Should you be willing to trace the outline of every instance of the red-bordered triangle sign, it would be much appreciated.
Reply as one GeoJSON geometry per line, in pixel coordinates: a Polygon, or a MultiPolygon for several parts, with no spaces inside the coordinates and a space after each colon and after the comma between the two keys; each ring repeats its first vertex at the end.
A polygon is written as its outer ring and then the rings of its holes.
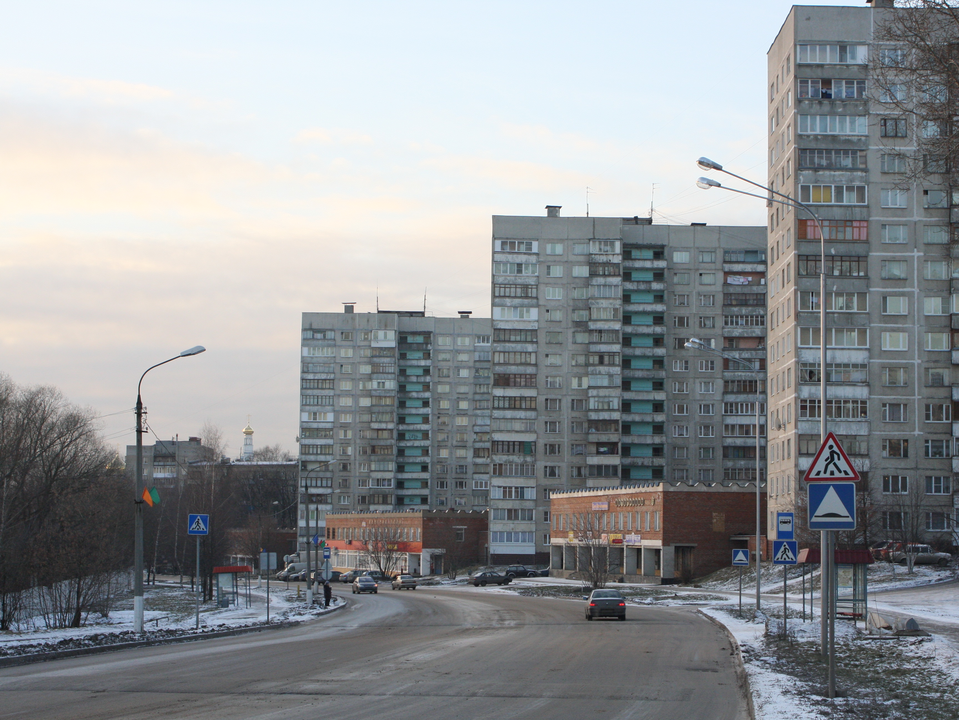
{"type": "Polygon", "coordinates": [[[860,480],[859,474],[855,469],[835,435],[830,431],[824,440],[811,465],[806,472],[803,479],[807,482],[831,481],[829,482],[842,481],[855,482],[860,480]]]}

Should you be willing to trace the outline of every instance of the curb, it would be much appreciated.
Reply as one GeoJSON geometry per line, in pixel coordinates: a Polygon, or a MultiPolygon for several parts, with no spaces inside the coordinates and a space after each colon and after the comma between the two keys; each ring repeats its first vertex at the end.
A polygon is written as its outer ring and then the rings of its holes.
{"type": "Polygon", "coordinates": [[[728,628],[718,620],[697,609],[697,614],[708,620],[724,632],[730,642],[736,658],[735,668],[738,684],[738,688],[746,703],[748,712],[749,720],[756,720],[756,713],[748,676],[744,664],[739,642],[728,628]]]}

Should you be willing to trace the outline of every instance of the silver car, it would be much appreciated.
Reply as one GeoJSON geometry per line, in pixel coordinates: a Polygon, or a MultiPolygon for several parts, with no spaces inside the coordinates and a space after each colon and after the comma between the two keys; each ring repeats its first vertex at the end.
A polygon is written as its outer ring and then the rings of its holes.
{"type": "Polygon", "coordinates": [[[413,576],[405,574],[396,576],[392,581],[391,584],[393,590],[399,590],[406,589],[415,590],[417,587],[417,581],[413,576]]]}
{"type": "Polygon", "coordinates": [[[378,594],[378,584],[374,579],[368,576],[358,576],[352,583],[352,594],[365,593],[369,593],[378,594]]]}

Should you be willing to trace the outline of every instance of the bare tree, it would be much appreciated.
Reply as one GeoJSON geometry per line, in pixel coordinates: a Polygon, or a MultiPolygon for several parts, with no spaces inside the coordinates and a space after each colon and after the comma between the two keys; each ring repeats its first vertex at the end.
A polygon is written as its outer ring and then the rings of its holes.
{"type": "Polygon", "coordinates": [[[897,485],[889,488],[893,493],[887,514],[887,523],[893,539],[900,542],[908,573],[913,573],[914,563],[916,558],[915,545],[924,542],[924,522],[927,503],[922,483],[918,480],[910,481],[905,477],[891,476],[890,483],[896,478],[897,485]]]}
{"type": "Polygon", "coordinates": [[[904,126],[884,138],[908,135],[916,140],[906,144],[893,141],[885,152],[899,157],[901,177],[910,182],[939,182],[950,196],[957,186],[958,132],[958,10],[956,0],[900,0],[897,8],[881,13],[876,27],[869,69],[872,99],[889,108],[891,123],[902,122],[904,126]]]}
{"type": "Polygon", "coordinates": [[[600,516],[590,512],[584,512],[575,518],[577,525],[574,533],[578,555],[577,566],[580,579],[595,589],[604,587],[610,581],[611,571],[615,569],[610,567],[610,546],[607,534],[601,531],[600,516]]]}
{"type": "Polygon", "coordinates": [[[288,462],[296,458],[283,448],[280,444],[274,444],[253,450],[252,460],[256,462],[288,462]]]}
{"type": "Polygon", "coordinates": [[[400,568],[400,557],[399,544],[402,540],[402,526],[399,518],[389,515],[384,516],[366,520],[363,530],[366,548],[366,554],[370,565],[379,569],[384,575],[389,577],[400,568]]]}

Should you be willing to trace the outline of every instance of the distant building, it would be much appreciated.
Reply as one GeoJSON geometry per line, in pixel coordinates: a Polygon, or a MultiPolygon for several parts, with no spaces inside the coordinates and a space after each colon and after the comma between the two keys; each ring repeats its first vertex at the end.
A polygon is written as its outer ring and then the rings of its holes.
{"type": "Polygon", "coordinates": [[[484,512],[449,510],[420,510],[386,513],[335,513],[326,515],[325,541],[332,549],[332,568],[344,571],[354,569],[377,569],[376,557],[386,557],[391,569],[397,572],[428,575],[446,572],[451,567],[459,569],[485,561],[487,554],[488,513],[484,512]]]}
{"type": "MultiPolygon", "coordinates": [[[[208,449],[202,446],[200,437],[190,437],[185,442],[175,439],[168,441],[157,441],[154,445],[143,445],[143,479],[146,487],[154,486],[159,489],[177,486],[188,478],[190,464],[209,460],[208,449]]],[[[136,460],[136,445],[127,445],[126,450],[126,468],[131,477],[135,476],[136,460]]]]}
{"type": "Polygon", "coordinates": [[[247,462],[252,460],[254,455],[253,438],[254,431],[248,422],[248,423],[242,431],[244,436],[242,444],[241,461],[247,462]]]}
{"type": "MultiPolygon", "coordinates": [[[[609,564],[611,578],[623,577],[627,582],[671,583],[703,576],[730,565],[733,550],[755,548],[756,492],[753,484],[742,484],[687,487],[666,482],[643,482],[618,488],[581,490],[554,493],[551,498],[550,573],[556,577],[583,577],[584,569],[589,567],[588,553],[599,553],[600,561],[609,564]]],[[[765,497],[761,497],[761,513],[765,512],[765,497]]]]}
{"type": "Polygon", "coordinates": [[[305,312],[302,317],[300,392],[300,483],[305,494],[300,515],[301,547],[324,524],[327,513],[432,509],[484,510],[488,503],[490,436],[490,321],[464,312],[457,318],[426,317],[423,311],[356,313],[349,303],[343,313],[305,312]]]}

